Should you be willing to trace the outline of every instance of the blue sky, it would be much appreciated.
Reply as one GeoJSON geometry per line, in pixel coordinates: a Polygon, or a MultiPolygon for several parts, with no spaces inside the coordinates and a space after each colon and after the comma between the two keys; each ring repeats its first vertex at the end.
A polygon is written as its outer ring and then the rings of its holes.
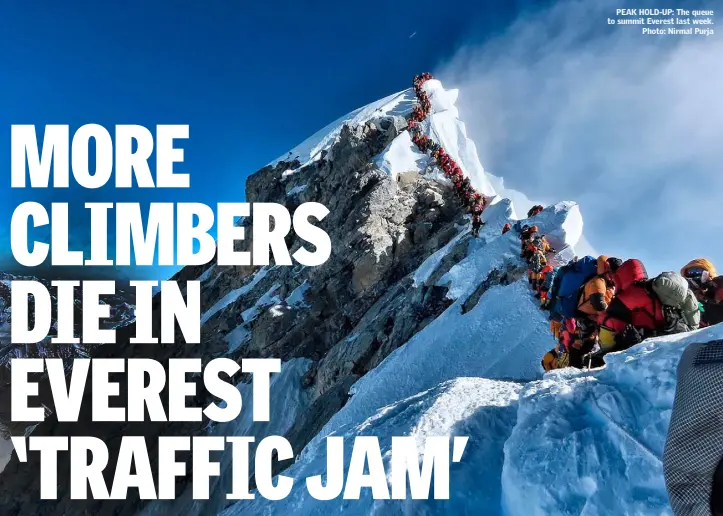
{"type": "MultiPolygon", "coordinates": [[[[606,0],[592,8],[590,2],[558,2],[550,11],[540,4],[503,1],[485,4],[477,1],[347,2],[131,1],[121,3],[73,1],[3,2],[0,13],[0,145],[0,231],[0,269],[9,267],[8,227],[12,210],[24,200],[72,202],[81,207],[83,201],[200,201],[208,204],[244,200],[244,178],[333,120],[362,105],[407,87],[415,74],[427,70],[438,73],[447,85],[461,87],[460,108],[486,168],[505,177],[507,185],[541,201],[580,200],[586,223],[586,236],[599,251],[626,256],[636,253],[655,268],[673,268],[689,254],[707,253],[723,265],[723,243],[704,236],[721,233],[720,205],[703,185],[720,186],[712,172],[719,156],[707,142],[721,127],[715,123],[722,106],[710,93],[721,90],[721,74],[709,73],[703,82],[695,74],[715,64],[712,59],[722,40],[718,35],[709,40],[653,42],[603,24],[611,9],[621,7],[606,0]],[[9,185],[10,124],[55,124],[96,123],[112,128],[115,124],[190,124],[190,139],[184,143],[185,161],[177,170],[191,173],[191,190],[10,190],[9,185]],[[664,113],[657,103],[673,107],[664,113]],[[693,214],[697,204],[706,214],[693,214]]],[[[134,276],[167,276],[169,268],[125,272],[134,276]]],[[[81,222],[72,241],[85,246],[88,236],[81,222]]]]}
{"type": "MultiPolygon", "coordinates": [[[[306,0],[298,2],[246,2],[136,1],[124,2],[4,2],[0,10],[0,103],[0,177],[6,178],[0,185],[0,246],[9,251],[7,229],[13,209],[24,200],[75,202],[86,199],[100,201],[200,201],[210,203],[244,200],[244,179],[249,175],[340,115],[374,100],[407,87],[412,77],[450,56],[464,39],[487,33],[513,17],[515,10],[481,7],[478,2],[450,2],[441,10],[437,2],[385,2],[373,3],[306,0]],[[116,124],[139,124],[151,128],[158,124],[190,124],[190,139],[182,145],[186,150],[185,163],[177,169],[191,174],[191,190],[118,191],[108,187],[97,191],[11,190],[9,186],[10,124],[54,124],[70,124],[72,129],[89,122],[111,128],[116,124]]],[[[11,257],[8,251],[0,260],[0,267],[11,257]]],[[[74,236],[80,242],[87,238],[84,232],[74,236]]]]}

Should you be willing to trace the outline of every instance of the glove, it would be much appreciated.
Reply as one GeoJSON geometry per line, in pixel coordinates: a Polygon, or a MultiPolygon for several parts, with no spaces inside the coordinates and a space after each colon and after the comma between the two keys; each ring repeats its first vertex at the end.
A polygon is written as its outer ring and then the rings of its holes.
{"type": "Polygon", "coordinates": [[[623,331],[618,334],[615,339],[616,341],[616,346],[620,349],[626,349],[643,341],[645,337],[642,330],[637,328],[632,325],[628,324],[623,331]]]}

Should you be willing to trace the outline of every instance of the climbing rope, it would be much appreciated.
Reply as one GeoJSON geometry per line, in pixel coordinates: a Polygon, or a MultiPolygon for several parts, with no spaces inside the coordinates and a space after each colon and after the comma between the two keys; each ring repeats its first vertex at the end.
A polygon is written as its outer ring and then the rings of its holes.
{"type": "Polygon", "coordinates": [[[427,93],[423,88],[424,84],[433,77],[428,72],[414,77],[413,84],[418,103],[414,107],[407,126],[414,144],[424,153],[430,153],[437,165],[452,183],[456,195],[472,216],[473,233],[477,233],[482,224],[481,215],[488,203],[488,199],[474,189],[469,178],[464,176],[462,169],[440,145],[422,133],[421,124],[431,112],[431,102],[427,93]]]}

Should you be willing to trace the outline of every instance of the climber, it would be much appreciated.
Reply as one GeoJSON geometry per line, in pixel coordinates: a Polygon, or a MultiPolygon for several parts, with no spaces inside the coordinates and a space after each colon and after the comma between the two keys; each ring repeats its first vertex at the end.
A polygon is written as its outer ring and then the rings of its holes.
{"type": "Polygon", "coordinates": [[[526,240],[531,238],[531,234],[537,231],[537,226],[535,226],[523,225],[521,231],[519,236],[520,240],[526,240]]]}
{"type": "Polygon", "coordinates": [[[583,285],[589,280],[598,274],[597,259],[591,256],[586,256],[579,259],[574,259],[564,266],[560,268],[556,274],[549,293],[551,315],[555,317],[573,318],[576,314],[578,303],[578,293],[583,285]]]}
{"type": "Polygon", "coordinates": [[[502,230],[502,234],[504,234],[510,231],[511,229],[511,225],[510,223],[507,223],[503,226],[502,230]]]}
{"type": "Polygon", "coordinates": [[[536,249],[540,251],[544,254],[549,254],[547,253],[555,252],[555,250],[549,243],[544,235],[536,235],[533,239],[532,243],[536,249]]]}
{"type": "Polygon", "coordinates": [[[597,260],[597,275],[587,281],[581,290],[577,308],[579,313],[592,320],[597,322],[602,314],[606,311],[615,293],[615,288],[610,274],[615,272],[623,262],[619,258],[609,257],[600,255],[597,260]]]}
{"type": "Polygon", "coordinates": [[[541,365],[546,373],[554,369],[561,369],[569,366],[569,355],[564,345],[562,344],[564,335],[567,329],[566,322],[561,319],[551,319],[550,325],[550,329],[556,341],[555,347],[546,353],[541,360],[541,365]]]}
{"type": "Polygon", "coordinates": [[[681,269],[681,274],[687,281],[690,288],[693,292],[700,303],[701,317],[701,327],[705,327],[723,322],[723,278],[718,276],[715,267],[709,260],[702,258],[698,258],[693,260],[681,269]]]}
{"type": "Polygon", "coordinates": [[[705,299],[705,290],[704,286],[711,280],[715,279],[717,275],[715,267],[709,260],[703,258],[699,258],[691,261],[681,269],[680,274],[687,279],[691,288],[697,296],[699,300],[705,299]]]}
{"type": "Polygon", "coordinates": [[[550,330],[552,334],[556,341],[560,338],[560,333],[562,330],[562,319],[558,316],[550,315],[550,330]]]}
{"type": "Polygon", "coordinates": [[[710,281],[706,290],[706,300],[701,302],[702,308],[701,321],[706,326],[716,325],[723,322],[723,276],[717,276],[714,280],[710,281]]]}
{"type": "Polygon", "coordinates": [[[531,258],[534,249],[530,247],[533,239],[536,235],[538,230],[538,226],[531,226],[524,230],[520,236],[521,242],[521,252],[520,256],[527,261],[531,258]]]}
{"type": "Polygon", "coordinates": [[[693,260],[681,269],[681,274],[688,282],[691,289],[692,289],[699,301],[705,301],[709,297],[707,293],[708,288],[714,285],[712,282],[717,276],[716,269],[710,261],[701,258],[693,260]]]}
{"type": "Polygon", "coordinates": [[[522,225],[521,226],[520,221],[517,221],[514,227],[514,228],[518,234],[518,238],[522,241],[525,237],[525,234],[528,233],[530,226],[525,224],[526,225],[522,225]]]}
{"type": "Polygon", "coordinates": [[[599,324],[614,296],[615,288],[610,275],[616,271],[622,263],[622,260],[613,257],[599,256],[597,260],[597,274],[587,281],[580,289],[577,310],[577,320],[586,327],[591,345],[586,346],[581,362],[592,367],[598,367],[604,365],[603,356],[607,351],[596,345],[599,338],[600,329],[599,324]]]}
{"type": "MultiPolygon", "coordinates": [[[[705,327],[717,324],[723,322],[723,276],[719,276],[699,286],[694,292],[699,300],[699,304],[701,311],[701,326],[705,327]]],[[[690,285],[692,280],[688,279],[690,285]]]]}
{"type": "Polygon", "coordinates": [[[529,265],[528,274],[528,278],[532,289],[537,292],[539,288],[542,277],[541,275],[543,270],[547,265],[547,260],[545,254],[542,249],[538,248],[531,243],[532,248],[530,257],[528,261],[529,265]]]}
{"type": "Polygon", "coordinates": [[[549,309],[550,291],[553,281],[558,269],[549,264],[544,267],[541,273],[539,292],[541,308],[545,310],[549,309]]]}
{"type": "Polygon", "coordinates": [[[472,235],[474,238],[478,238],[481,227],[485,224],[482,220],[480,215],[478,214],[473,214],[472,221],[472,235]]]}
{"type": "Polygon", "coordinates": [[[567,352],[560,349],[559,345],[546,353],[541,360],[541,364],[545,372],[548,372],[555,369],[561,369],[569,366],[569,358],[567,352]]]}
{"type": "Polygon", "coordinates": [[[698,329],[701,321],[700,305],[686,278],[675,272],[664,272],[649,282],[649,289],[656,295],[663,305],[663,313],[665,320],[665,326],[661,331],[665,334],[670,334],[691,331],[698,329]]]}
{"type": "Polygon", "coordinates": [[[485,198],[479,193],[475,191],[473,191],[470,201],[470,207],[474,213],[475,205],[481,205],[483,210],[485,205],[486,207],[487,202],[485,198]]]}
{"type": "Polygon", "coordinates": [[[528,211],[527,216],[529,218],[536,216],[538,214],[543,211],[544,207],[540,205],[535,205],[528,211]]]}
{"type": "MultiPolygon", "coordinates": [[[[584,358],[589,355],[597,343],[598,326],[585,318],[573,318],[566,319],[560,336],[561,342],[565,347],[567,351],[569,359],[569,366],[581,369],[586,366],[584,358]]],[[[587,364],[593,367],[597,367],[601,366],[600,359],[596,359],[593,364],[587,364]]]]}
{"type": "Polygon", "coordinates": [[[626,349],[654,335],[665,326],[665,320],[662,303],[658,298],[646,285],[648,278],[647,272],[641,261],[634,259],[630,259],[625,261],[611,277],[615,287],[615,295],[600,323],[599,340],[601,348],[606,352],[613,350],[617,351],[626,349]]]}
{"type": "Polygon", "coordinates": [[[568,318],[555,325],[558,342],[555,348],[544,355],[541,364],[546,371],[568,367],[581,369],[588,365],[592,367],[599,367],[604,364],[601,359],[596,357],[590,357],[590,353],[593,349],[597,341],[597,326],[584,319],[568,318]]]}

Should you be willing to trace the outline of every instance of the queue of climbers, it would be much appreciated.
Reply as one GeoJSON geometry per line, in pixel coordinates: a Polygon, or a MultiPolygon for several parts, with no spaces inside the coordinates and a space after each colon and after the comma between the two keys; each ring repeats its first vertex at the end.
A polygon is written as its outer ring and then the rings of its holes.
{"type": "Polygon", "coordinates": [[[532,289],[540,300],[541,308],[550,312],[550,328],[557,345],[543,356],[541,364],[546,371],[567,367],[598,367],[604,364],[603,357],[607,352],[624,350],[650,337],[685,332],[723,322],[723,276],[718,276],[713,264],[704,258],[693,260],[678,272],[665,272],[650,279],[642,261],[635,259],[624,260],[605,256],[576,258],[558,269],[547,262],[554,251],[535,225],[524,225],[518,228],[521,242],[521,257],[528,262],[528,278],[532,289]]]}
{"type": "Polygon", "coordinates": [[[413,86],[418,102],[414,107],[406,128],[410,131],[412,141],[422,152],[430,153],[433,158],[446,177],[451,180],[456,196],[472,216],[472,235],[478,238],[480,230],[484,223],[481,216],[490,200],[475,190],[469,178],[464,176],[462,169],[448,153],[437,143],[422,133],[421,124],[431,112],[431,102],[427,93],[423,88],[425,82],[433,78],[430,73],[424,73],[414,77],[413,86]]]}
{"type": "MultiPolygon", "coordinates": [[[[557,252],[549,243],[544,235],[540,234],[537,225],[525,225],[520,228],[521,251],[520,256],[529,264],[528,273],[528,280],[537,298],[539,298],[543,309],[547,308],[549,300],[548,294],[550,290],[554,269],[548,262],[548,255],[557,252]]],[[[535,215],[541,211],[540,209],[535,215]]]]}
{"type": "MultiPolygon", "coordinates": [[[[543,356],[542,365],[546,371],[566,367],[596,367],[602,365],[605,353],[626,349],[649,337],[683,332],[723,322],[723,276],[718,276],[714,267],[706,258],[693,260],[681,269],[680,273],[666,272],[650,280],[643,263],[636,259],[623,260],[608,256],[575,258],[564,266],[556,267],[549,262],[555,251],[536,225],[523,225],[519,221],[514,227],[521,239],[521,256],[528,264],[528,279],[542,309],[550,311],[550,328],[557,342],[555,347],[543,356]]],[[[482,214],[490,200],[475,190],[461,168],[439,143],[422,134],[422,124],[431,113],[431,101],[423,86],[433,76],[427,72],[414,77],[413,86],[418,102],[414,107],[407,125],[413,143],[423,152],[431,154],[436,164],[452,183],[456,196],[472,216],[472,235],[477,238],[483,225],[482,214]]],[[[526,213],[529,220],[545,210],[542,205],[535,205],[526,213]]],[[[502,230],[502,234],[509,232],[513,226],[507,222],[502,230]]]]}

